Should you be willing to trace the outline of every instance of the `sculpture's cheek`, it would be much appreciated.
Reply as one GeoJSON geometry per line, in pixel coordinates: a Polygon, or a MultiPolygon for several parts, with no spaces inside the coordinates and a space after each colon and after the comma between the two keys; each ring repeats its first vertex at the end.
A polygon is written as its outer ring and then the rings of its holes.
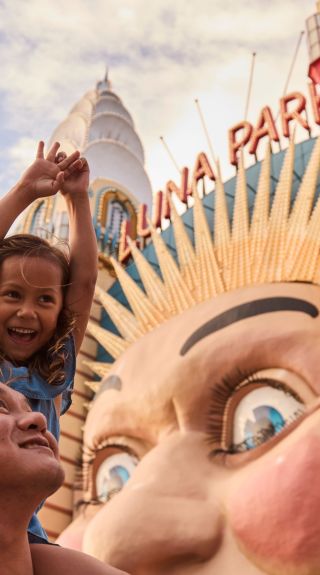
{"type": "Polygon", "coordinates": [[[249,476],[245,483],[241,484],[231,497],[229,508],[229,519],[234,534],[244,552],[258,565],[272,575],[289,574],[318,575],[320,571],[320,491],[319,483],[320,471],[320,437],[313,435],[307,435],[273,461],[269,460],[269,469],[259,466],[259,470],[249,476]]]}

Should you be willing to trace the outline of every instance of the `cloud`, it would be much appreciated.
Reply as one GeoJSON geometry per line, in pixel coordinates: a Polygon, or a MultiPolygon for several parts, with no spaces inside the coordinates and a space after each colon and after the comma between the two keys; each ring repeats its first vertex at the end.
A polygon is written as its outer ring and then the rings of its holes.
{"type": "MultiPolygon", "coordinates": [[[[34,142],[40,138],[48,139],[59,122],[63,120],[73,105],[104,75],[105,65],[109,66],[113,87],[132,115],[146,152],[147,165],[155,190],[176,173],[175,169],[159,141],[160,134],[165,136],[179,164],[193,163],[196,152],[207,146],[193,100],[199,98],[215,148],[227,166],[227,128],[243,118],[252,51],[258,51],[250,116],[254,121],[260,107],[268,103],[275,107],[283,89],[300,30],[304,28],[304,19],[315,11],[314,0],[284,0],[280,3],[276,0],[244,0],[236,3],[232,0],[198,0],[192,3],[185,0],[107,0],[54,0],[3,0],[0,4],[0,46],[1,60],[0,93],[1,146],[7,149],[5,166],[1,163],[0,193],[4,192],[24,166],[34,142]]],[[[303,89],[308,61],[306,49],[303,44],[290,86],[303,89]]]]}

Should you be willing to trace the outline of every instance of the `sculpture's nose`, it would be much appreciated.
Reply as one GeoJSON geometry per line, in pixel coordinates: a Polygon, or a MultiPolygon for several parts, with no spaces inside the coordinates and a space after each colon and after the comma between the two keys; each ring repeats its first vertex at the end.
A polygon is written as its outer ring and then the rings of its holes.
{"type": "Polygon", "coordinates": [[[183,567],[193,562],[207,562],[214,556],[220,545],[222,529],[222,517],[218,505],[209,494],[213,492],[207,489],[209,459],[205,456],[201,467],[199,454],[191,459],[187,456],[185,440],[180,441],[176,438],[164,441],[150,452],[139,464],[132,478],[124,489],[99,511],[89,524],[84,537],[83,550],[114,566],[128,571],[134,575],[183,573],[183,567]]]}

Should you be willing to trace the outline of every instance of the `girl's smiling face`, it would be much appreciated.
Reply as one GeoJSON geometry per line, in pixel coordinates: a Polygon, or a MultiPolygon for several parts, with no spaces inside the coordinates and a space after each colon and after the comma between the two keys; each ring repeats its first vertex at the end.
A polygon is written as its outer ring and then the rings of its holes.
{"type": "Polygon", "coordinates": [[[5,259],[0,268],[0,348],[5,357],[14,362],[19,363],[26,362],[51,339],[55,331],[59,315],[63,305],[62,282],[62,272],[58,265],[49,259],[41,257],[30,256],[23,259],[17,255],[5,259]]]}

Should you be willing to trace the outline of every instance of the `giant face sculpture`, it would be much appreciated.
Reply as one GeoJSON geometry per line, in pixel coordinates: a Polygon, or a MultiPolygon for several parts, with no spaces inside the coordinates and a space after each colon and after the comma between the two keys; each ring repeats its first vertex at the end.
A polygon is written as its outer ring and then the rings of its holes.
{"type": "MultiPolygon", "coordinates": [[[[134,575],[256,575],[318,575],[320,571],[320,498],[317,479],[320,466],[320,313],[320,287],[316,284],[319,256],[318,238],[312,232],[318,207],[310,218],[312,197],[317,178],[320,146],[317,141],[306,177],[308,187],[301,186],[290,220],[283,207],[293,147],[289,150],[270,216],[263,226],[269,228],[268,237],[254,238],[254,226],[250,227],[251,245],[233,221],[231,263],[221,280],[231,288],[199,302],[139,337],[121,354],[100,386],[86,422],[84,441],[84,499],[89,503],[60,538],[63,544],[79,548],[134,575]],[[252,250],[246,265],[246,247],[260,244],[256,257],[260,262],[260,277],[252,278],[257,269],[252,250]],[[277,236],[281,204],[283,212],[280,217],[292,223],[277,236]],[[309,206],[302,215],[303,195],[308,189],[309,206]],[[306,223],[297,235],[294,220],[306,223]],[[237,267],[235,256],[243,255],[242,266],[237,267]],[[277,253],[270,248],[270,236],[277,253]]],[[[95,332],[112,349],[121,344],[109,335],[95,332]]],[[[111,314],[116,312],[111,302],[102,297],[111,314]]],[[[124,336],[128,342],[134,331],[133,323],[124,336]]],[[[131,308],[135,305],[131,290],[131,308]]]]}

